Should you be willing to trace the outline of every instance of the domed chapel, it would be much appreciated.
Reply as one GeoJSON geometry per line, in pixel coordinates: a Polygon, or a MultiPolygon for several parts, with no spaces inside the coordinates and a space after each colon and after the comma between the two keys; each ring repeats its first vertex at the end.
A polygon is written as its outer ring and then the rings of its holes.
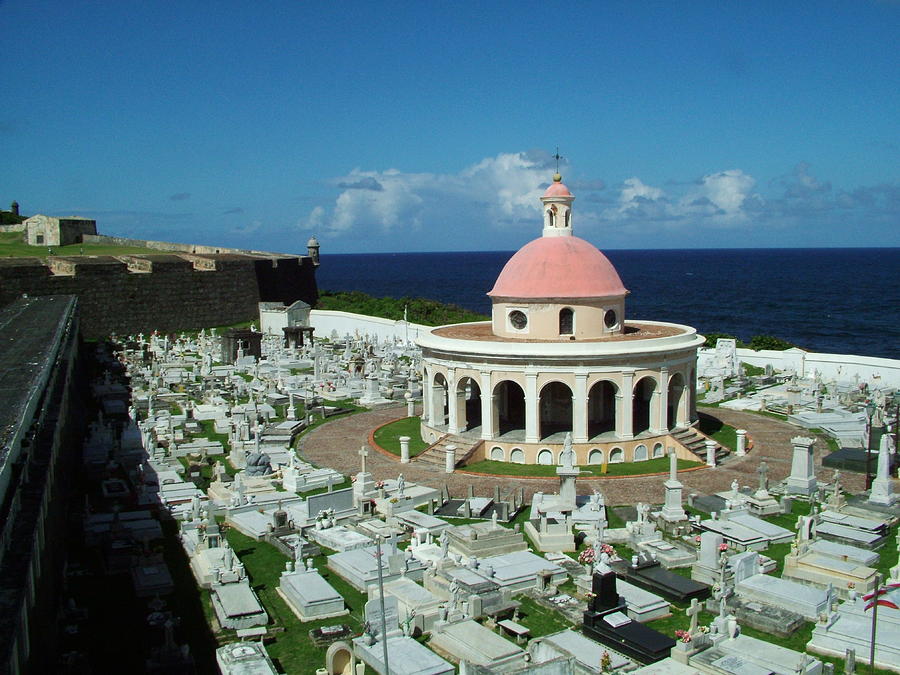
{"type": "Polygon", "coordinates": [[[541,199],[543,212],[542,236],[525,245],[509,259],[488,294],[492,302],[492,321],[437,326],[417,339],[423,354],[425,388],[421,431],[423,439],[434,442],[445,436],[459,447],[458,457],[532,464],[557,464],[567,434],[571,434],[577,465],[641,461],[665,456],[666,448],[674,447],[680,456],[690,456],[676,435],[697,421],[695,397],[697,348],[705,341],[692,327],[672,323],[626,319],[626,290],[613,264],[594,245],[573,235],[572,205],[575,198],[557,173],[541,199]]]}

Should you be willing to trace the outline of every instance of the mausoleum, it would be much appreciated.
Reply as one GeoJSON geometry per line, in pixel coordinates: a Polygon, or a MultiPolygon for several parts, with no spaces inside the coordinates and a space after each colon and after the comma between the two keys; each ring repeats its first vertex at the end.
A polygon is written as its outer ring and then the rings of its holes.
{"type": "Polygon", "coordinates": [[[613,264],[594,245],[573,235],[572,212],[573,196],[557,174],[541,199],[543,211],[543,235],[525,245],[506,263],[491,291],[492,321],[438,326],[418,338],[423,354],[425,376],[424,407],[421,430],[424,439],[434,441],[448,435],[459,449],[457,455],[518,463],[557,464],[566,433],[571,433],[577,465],[640,461],[665,455],[670,446],[682,457],[693,458],[676,435],[696,422],[695,391],[697,349],[705,341],[691,326],[626,318],[626,290],[613,264]]]}

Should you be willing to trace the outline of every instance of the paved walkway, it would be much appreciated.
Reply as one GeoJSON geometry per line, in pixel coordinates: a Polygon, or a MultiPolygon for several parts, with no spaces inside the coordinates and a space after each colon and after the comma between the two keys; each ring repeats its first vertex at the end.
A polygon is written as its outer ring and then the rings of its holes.
{"type": "MultiPolygon", "coordinates": [[[[756,471],[760,461],[767,461],[770,485],[790,475],[792,450],[790,439],[798,435],[816,436],[804,430],[769,417],[719,408],[707,408],[702,411],[733,427],[747,429],[755,447],[743,458],[734,458],[717,468],[705,468],[679,473],[679,480],[685,485],[685,495],[691,492],[708,494],[729,489],[734,479],[742,486],[756,486],[758,482],[756,471]]],[[[379,425],[405,416],[405,406],[396,406],[336,419],[315,429],[301,439],[299,448],[301,456],[318,465],[330,467],[348,475],[360,470],[359,448],[367,444],[370,431],[379,425]]],[[[396,477],[402,472],[406,480],[435,487],[447,484],[452,496],[462,496],[471,484],[477,495],[488,496],[499,481],[503,492],[521,486],[525,488],[527,501],[536,491],[557,492],[559,483],[555,478],[522,478],[502,476],[480,476],[458,472],[447,474],[439,469],[417,464],[415,460],[405,466],[398,457],[372,449],[367,459],[367,467],[377,480],[396,477]]],[[[610,505],[631,504],[638,502],[662,503],[664,498],[663,475],[652,476],[578,479],[579,494],[590,494],[595,486],[602,492],[610,505]]],[[[864,476],[844,472],[842,482],[849,492],[860,492],[863,488],[864,476]]],[[[817,465],[828,447],[823,437],[819,438],[815,447],[817,465]]],[[[830,481],[833,471],[819,467],[818,475],[820,481],[830,481]]]]}

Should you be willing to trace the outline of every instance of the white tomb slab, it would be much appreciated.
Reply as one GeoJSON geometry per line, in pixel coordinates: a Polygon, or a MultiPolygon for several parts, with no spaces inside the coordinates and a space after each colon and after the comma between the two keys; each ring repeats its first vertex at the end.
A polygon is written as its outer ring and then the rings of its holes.
{"type": "Polygon", "coordinates": [[[248,641],[225,644],[216,650],[216,661],[222,675],[276,675],[278,671],[269,657],[262,642],[248,641]]]}
{"type": "Polygon", "coordinates": [[[539,572],[551,572],[551,583],[561,584],[568,577],[564,568],[528,551],[518,551],[501,555],[487,557],[479,560],[479,565],[473,572],[500,585],[501,588],[507,588],[514,592],[533,587],[539,572]]]}
{"type": "Polygon", "coordinates": [[[872,551],[862,548],[838,543],[826,540],[817,540],[810,543],[810,549],[820,554],[841,560],[846,560],[870,567],[876,565],[879,559],[879,555],[872,551]]]}
{"type": "Polygon", "coordinates": [[[525,652],[519,646],[495,633],[473,620],[465,620],[455,623],[442,625],[436,628],[429,643],[432,649],[447,655],[454,661],[465,661],[472,664],[497,668],[508,668],[514,666],[525,666],[525,652]]]}
{"type": "Polygon", "coordinates": [[[344,601],[341,595],[315,570],[302,570],[295,572],[284,572],[280,578],[278,592],[299,619],[303,622],[345,615],[350,611],[344,607],[344,601]]]}
{"type": "Polygon", "coordinates": [[[691,666],[680,663],[669,657],[655,663],[647,665],[631,671],[631,675],[703,675],[700,671],[691,666]]]}
{"type": "MultiPolygon", "coordinates": [[[[608,652],[611,660],[610,664],[613,672],[621,668],[633,665],[634,662],[623,655],[573,630],[565,630],[532,640],[528,647],[528,651],[532,657],[532,662],[536,664],[544,663],[560,656],[575,657],[579,667],[586,672],[599,672],[599,665],[603,652],[608,652]]],[[[696,671],[690,671],[691,675],[696,671]]]]}
{"type": "Polygon", "coordinates": [[[759,532],[731,520],[708,519],[700,521],[700,528],[721,534],[724,539],[739,549],[763,550],[768,546],[768,540],[759,532]]]}
{"type": "Polygon", "coordinates": [[[709,662],[722,672],[734,675],[820,675],[823,671],[822,662],[813,658],[807,658],[804,666],[804,654],[775,644],[740,634],[735,637],[722,640],[716,643],[706,656],[701,652],[695,657],[698,662],[709,662]]]}
{"type": "Polygon", "coordinates": [[[645,622],[670,615],[670,606],[668,602],[658,595],[640,588],[619,578],[616,582],[616,591],[625,601],[628,616],[636,621],[645,622]]]}
{"type": "Polygon", "coordinates": [[[854,542],[850,545],[855,545],[872,547],[882,539],[880,535],[873,533],[864,531],[845,525],[826,521],[819,524],[816,529],[818,535],[828,537],[834,537],[845,541],[854,542]]]}
{"type": "Polygon", "coordinates": [[[820,614],[827,611],[829,606],[829,600],[827,591],[788,580],[761,574],[758,574],[747,578],[735,585],[735,591],[737,595],[745,599],[775,606],[795,612],[812,621],[817,620],[820,614]]]}
{"type": "Polygon", "coordinates": [[[769,543],[784,543],[788,542],[794,538],[794,533],[786,529],[762,519],[743,512],[737,512],[733,513],[722,513],[720,518],[737,524],[759,533],[759,535],[767,539],[769,543]]]}
{"type": "Polygon", "coordinates": [[[884,523],[881,521],[870,519],[830,510],[825,510],[820,513],[820,521],[834,523],[866,532],[874,533],[878,534],[884,530],[884,523]]]}
{"type": "Polygon", "coordinates": [[[373,542],[372,538],[341,525],[323,529],[309,528],[306,532],[306,536],[320,545],[339,552],[349,551],[363,548],[371,546],[373,542]]]}
{"type": "MultiPolygon", "coordinates": [[[[809,651],[832,656],[843,657],[847,648],[856,649],[857,658],[868,658],[871,646],[871,610],[865,610],[866,602],[859,596],[855,601],[844,602],[839,605],[837,611],[829,616],[828,621],[815,625],[808,647],[809,651]]],[[[897,671],[900,663],[900,611],[886,606],[879,606],[878,611],[875,650],[875,662],[878,667],[897,671]]],[[[900,591],[896,590],[883,597],[900,605],[900,591]]]]}
{"type": "Polygon", "coordinates": [[[415,510],[398,513],[396,517],[399,521],[414,530],[425,530],[433,535],[437,535],[445,529],[452,525],[444,520],[435,516],[415,510]]]}

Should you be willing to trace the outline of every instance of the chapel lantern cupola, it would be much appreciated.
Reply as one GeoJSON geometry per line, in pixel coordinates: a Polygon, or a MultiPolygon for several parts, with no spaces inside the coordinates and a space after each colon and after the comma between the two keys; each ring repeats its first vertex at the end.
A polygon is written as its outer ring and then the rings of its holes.
{"type": "Polygon", "coordinates": [[[562,176],[557,172],[553,177],[553,182],[548,188],[542,197],[544,221],[543,232],[543,237],[560,236],[572,236],[571,208],[574,197],[569,190],[562,182],[562,176]]]}

